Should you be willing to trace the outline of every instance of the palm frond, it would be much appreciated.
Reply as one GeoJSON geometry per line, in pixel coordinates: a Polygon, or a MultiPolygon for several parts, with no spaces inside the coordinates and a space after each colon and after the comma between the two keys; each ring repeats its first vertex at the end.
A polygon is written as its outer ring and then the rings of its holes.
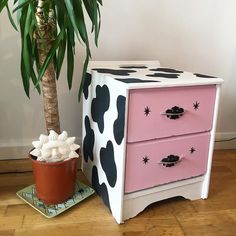
{"type": "MultiPolygon", "coordinates": [[[[98,37],[100,29],[101,20],[100,7],[102,4],[102,0],[44,0],[43,15],[45,24],[49,24],[49,13],[52,8],[55,13],[55,18],[56,30],[48,33],[47,35],[50,35],[52,44],[44,63],[40,66],[39,62],[38,43],[35,34],[42,39],[43,35],[38,31],[37,20],[35,16],[37,8],[38,0],[13,0],[14,8],[13,13],[17,14],[16,18],[19,25],[21,40],[21,75],[24,89],[27,96],[30,97],[30,83],[32,82],[40,94],[40,85],[42,77],[50,63],[54,60],[56,77],[59,78],[65,56],[67,59],[67,80],[69,89],[71,89],[73,80],[75,49],[75,38],[85,46],[86,53],[86,57],[83,64],[83,69],[80,87],[79,90],[79,97],[80,97],[89,60],[91,56],[89,39],[88,35],[87,24],[84,17],[86,11],[91,22],[91,31],[94,35],[94,41],[97,46],[98,42],[98,37]]],[[[9,19],[13,27],[17,30],[17,26],[8,6],[8,0],[0,0],[0,13],[5,7],[7,11],[9,19]]]]}

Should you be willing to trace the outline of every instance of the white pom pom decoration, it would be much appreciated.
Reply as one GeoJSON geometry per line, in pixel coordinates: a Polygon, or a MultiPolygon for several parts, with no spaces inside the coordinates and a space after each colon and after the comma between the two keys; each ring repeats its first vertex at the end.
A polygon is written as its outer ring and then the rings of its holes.
{"type": "Polygon", "coordinates": [[[50,129],[48,138],[50,141],[54,141],[58,139],[58,134],[53,130],[51,130],[50,129]]]}
{"type": "Polygon", "coordinates": [[[40,141],[33,141],[32,144],[34,147],[34,148],[39,149],[42,147],[43,143],[40,141]]]}
{"type": "Polygon", "coordinates": [[[67,139],[68,135],[66,131],[64,131],[58,136],[58,140],[65,141],[67,139]]]}
{"type": "Polygon", "coordinates": [[[51,156],[51,150],[46,149],[42,149],[41,152],[42,157],[45,158],[49,158],[47,157],[51,156]]]}
{"type": "Polygon", "coordinates": [[[38,141],[33,141],[32,143],[35,149],[34,149],[29,153],[37,157],[37,161],[49,162],[53,162],[64,161],[73,158],[77,158],[80,156],[75,151],[81,147],[73,142],[75,142],[75,137],[68,137],[67,131],[63,131],[59,136],[55,131],[51,130],[48,136],[41,134],[38,141]]]}
{"type": "Polygon", "coordinates": [[[37,148],[33,149],[30,153],[31,155],[36,156],[38,157],[41,153],[42,152],[38,149],[37,148]]]}
{"type": "Polygon", "coordinates": [[[80,148],[80,146],[76,144],[74,144],[74,143],[70,145],[70,149],[71,151],[75,151],[80,148]]]}
{"type": "Polygon", "coordinates": [[[69,145],[73,144],[75,141],[75,137],[70,137],[66,139],[65,142],[69,145]]]}
{"type": "Polygon", "coordinates": [[[39,138],[39,141],[43,142],[41,143],[43,144],[47,142],[48,142],[48,136],[47,136],[43,134],[41,134],[39,138]]]}
{"type": "Polygon", "coordinates": [[[59,147],[58,149],[60,154],[63,155],[68,154],[70,150],[68,150],[68,147],[59,147]]]}
{"type": "Polygon", "coordinates": [[[69,154],[69,158],[78,157],[79,156],[75,151],[71,151],[69,154]]]}
{"type": "Polygon", "coordinates": [[[37,161],[46,161],[42,156],[38,156],[37,161]]]}

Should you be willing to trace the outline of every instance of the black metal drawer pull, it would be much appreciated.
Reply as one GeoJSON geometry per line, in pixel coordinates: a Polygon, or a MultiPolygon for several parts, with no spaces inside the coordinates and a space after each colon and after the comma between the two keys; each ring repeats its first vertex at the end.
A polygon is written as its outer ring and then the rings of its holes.
{"type": "Polygon", "coordinates": [[[166,116],[170,119],[177,119],[181,117],[181,116],[187,111],[182,108],[177,106],[175,106],[170,109],[165,110],[167,111],[161,113],[161,115],[165,115],[166,116]]]}
{"type": "Polygon", "coordinates": [[[159,163],[160,164],[165,167],[170,167],[174,166],[178,163],[182,161],[183,158],[178,157],[180,156],[174,155],[171,155],[167,156],[168,157],[162,159],[159,163]]]}

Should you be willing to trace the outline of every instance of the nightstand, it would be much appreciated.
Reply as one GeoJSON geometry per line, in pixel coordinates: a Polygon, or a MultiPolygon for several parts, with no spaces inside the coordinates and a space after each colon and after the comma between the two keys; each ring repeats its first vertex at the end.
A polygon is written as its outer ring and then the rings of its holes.
{"type": "Polygon", "coordinates": [[[209,185],[217,115],[222,79],[197,73],[192,73],[161,66],[158,61],[127,62],[123,61],[107,62],[90,62],[83,90],[83,145],[82,149],[83,155],[82,170],[96,191],[101,197],[118,223],[135,216],[151,203],[176,196],[182,196],[190,200],[207,198],[209,185]]]}

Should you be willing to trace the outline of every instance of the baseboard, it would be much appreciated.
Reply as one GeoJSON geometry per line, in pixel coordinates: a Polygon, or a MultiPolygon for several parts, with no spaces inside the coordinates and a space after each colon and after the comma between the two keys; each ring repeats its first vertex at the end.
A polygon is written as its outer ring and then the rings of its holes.
{"type": "Polygon", "coordinates": [[[236,132],[218,132],[217,134],[216,132],[215,143],[215,149],[219,150],[220,149],[236,149],[236,139],[229,141],[225,141],[236,137],[236,132]]]}
{"type": "Polygon", "coordinates": [[[7,146],[3,147],[0,147],[0,160],[8,160],[27,159],[30,149],[32,149],[32,146],[7,146]]]}
{"type": "MultiPolygon", "coordinates": [[[[28,140],[26,139],[24,140],[15,140],[10,142],[2,141],[2,143],[0,139],[0,160],[19,160],[26,159],[28,158],[28,154],[29,152],[33,147],[31,144],[32,140],[28,140]]],[[[82,138],[81,137],[77,137],[76,139],[76,143],[77,143],[81,146],[82,141],[81,143],[82,138]]],[[[35,138],[34,140],[36,140],[35,138]]]]}
{"type": "MultiPolygon", "coordinates": [[[[31,172],[32,170],[32,165],[30,160],[28,159],[17,159],[19,160],[13,159],[15,160],[0,160],[0,174],[18,173],[31,172]]],[[[77,166],[78,170],[81,170],[81,158],[78,158],[77,166]]]]}

